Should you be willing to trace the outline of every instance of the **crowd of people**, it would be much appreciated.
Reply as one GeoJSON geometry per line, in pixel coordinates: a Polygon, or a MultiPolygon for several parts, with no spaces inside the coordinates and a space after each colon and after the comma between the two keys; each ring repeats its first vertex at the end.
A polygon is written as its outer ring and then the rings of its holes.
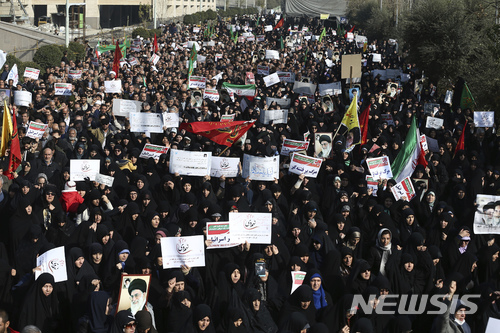
{"type": "MultiPolygon", "coordinates": [[[[158,39],[160,61],[152,65],[153,39],[137,38],[124,58],[138,60],[133,66],[124,61],[118,72],[113,71],[113,51],[98,55],[91,47],[81,62],[62,58],[60,66],[47,68],[37,80],[27,78],[15,85],[0,79],[0,89],[30,91],[34,97],[29,107],[10,105],[17,120],[22,158],[20,169],[0,180],[0,280],[0,332],[40,329],[42,333],[59,332],[295,332],[484,332],[489,318],[499,319],[499,248],[495,234],[474,234],[473,227],[476,194],[496,195],[500,186],[500,143],[495,128],[475,128],[471,111],[445,101],[446,88],[425,80],[418,68],[406,61],[405,50],[398,50],[397,41],[374,40],[363,43],[347,38],[346,30],[363,35],[350,25],[328,26],[319,19],[286,19],[281,27],[273,29],[279,20],[275,15],[218,20],[193,31],[193,26],[178,24],[165,25],[158,39]],[[280,155],[280,178],[267,182],[240,177],[185,176],[168,172],[170,150],[209,151],[216,155],[243,158],[243,153],[255,156],[279,156],[284,138],[311,141],[306,154],[324,158],[317,178],[288,173],[289,156],[280,155]],[[205,234],[206,222],[227,221],[229,212],[272,212],[272,244],[243,244],[227,249],[205,249],[205,267],[163,268],[160,238],[205,234]],[[113,114],[114,98],[141,101],[142,112],[179,114],[181,122],[218,122],[223,115],[234,115],[234,120],[256,120],[244,138],[227,149],[200,135],[169,127],[162,133],[131,133],[129,119],[113,114]],[[392,163],[401,150],[413,117],[421,132],[439,143],[439,152],[426,151],[427,166],[417,165],[414,173],[416,196],[410,201],[396,200],[390,188],[397,183],[392,179],[379,181],[376,191],[367,185],[367,158],[387,155],[392,163]],[[255,74],[256,97],[196,101],[188,87],[190,49],[183,44],[191,40],[199,42],[198,56],[207,57],[194,68],[192,75],[207,77],[207,89],[221,89],[222,83],[244,85],[247,71],[255,74]],[[357,106],[360,113],[370,106],[368,142],[347,150],[344,133],[322,137],[326,147],[315,150],[316,133],[335,133],[351,101],[348,91],[357,86],[357,106]],[[271,72],[293,72],[295,80],[319,84],[341,82],[342,91],[331,95],[326,104],[318,92],[305,98],[293,90],[294,83],[283,81],[267,87],[256,66],[269,66],[271,72]],[[146,290],[141,286],[129,287],[132,309],[116,311],[123,277],[130,274],[151,274],[147,302],[134,307],[134,299],[146,290]],[[67,281],[55,282],[53,274],[37,272],[37,256],[63,245],[66,251],[67,281]],[[115,178],[111,187],[90,180],[72,182],[69,164],[74,159],[100,160],[100,173],[115,178]],[[437,307],[425,300],[418,304],[425,312],[405,314],[399,305],[401,295],[439,295],[446,309],[437,315],[428,314],[437,307]],[[341,78],[341,57],[346,54],[362,54],[362,77],[350,83],[341,78]],[[397,295],[390,315],[353,306],[353,299],[361,295],[375,310],[391,295],[397,295]],[[263,124],[260,115],[264,110],[288,108],[288,122],[263,124]],[[439,104],[435,117],[445,120],[441,129],[426,128],[425,103],[439,104]],[[169,152],[156,159],[139,157],[146,142],[167,147],[169,152]],[[41,140],[26,137],[30,121],[49,124],[41,140]],[[104,93],[104,82],[122,79],[122,93],[104,93]],[[73,83],[72,96],[55,95],[55,83],[73,83]],[[293,270],[305,272],[304,283],[291,294],[293,270]],[[450,300],[466,295],[481,295],[471,299],[477,306],[475,313],[466,313],[473,305],[450,300]],[[390,80],[373,74],[375,70],[402,70],[400,75],[390,80]],[[265,59],[261,50],[279,50],[279,59],[265,59]],[[244,32],[266,37],[262,40],[240,40],[244,32]],[[462,131],[465,136],[465,149],[454,152],[462,131]],[[81,79],[68,78],[71,69],[82,69],[81,79]],[[268,98],[291,100],[286,108],[268,98]]],[[[8,168],[9,148],[0,165],[5,172],[8,168]]]]}

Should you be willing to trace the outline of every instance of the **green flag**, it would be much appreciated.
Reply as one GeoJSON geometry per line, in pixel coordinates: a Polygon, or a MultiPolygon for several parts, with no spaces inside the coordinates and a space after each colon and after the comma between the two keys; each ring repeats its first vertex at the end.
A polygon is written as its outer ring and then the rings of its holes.
{"type": "Polygon", "coordinates": [[[326,28],[323,28],[322,32],[321,33],[319,39],[320,44],[323,38],[326,34],[326,28]]]}
{"type": "Polygon", "coordinates": [[[281,35],[280,40],[280,49],[282,50],[284,47],[283,41],[283,37],[281,35]]]}
{"type": "Polygon", "coordinates": [[[475,103],[475,101],[466,83],[464,83],[461,96],[460,105],[461,109],[465,109],[468,108],[472,109],[474,107],[475,103]]]}
{"type": "Polygon", "coordinates": [[[309,49],[307,49],[304,57],[304,62],[307,62],[307,56],[309,49]]]}
{"type": "Polygon", "coordinates": [[[188,76],[188,83],[191,75],[192,75],[193,71],[194,70],[193,65],[197,58],[197,51],[195,45],[193,45],[189,59],[188,76]]]}

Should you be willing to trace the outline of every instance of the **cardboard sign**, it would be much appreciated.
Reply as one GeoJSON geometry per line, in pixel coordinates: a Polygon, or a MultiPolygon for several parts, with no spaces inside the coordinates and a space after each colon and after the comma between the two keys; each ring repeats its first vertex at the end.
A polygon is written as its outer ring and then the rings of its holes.
{"type": "Polygon", "coordinates": [[[444,123],[444,119],[432,117],[428,116],[426,122],[426,128],[442,129],[441,128],[444,123]]]}
{"type": "Polygon", "coordinates": [[[211,168],[210,175],[213,177],[219,177],[223,176],[228,177],[235,177],[239,174],[239,169],[240,159],[235,157],[234,158],[226,157],[212,156],[211,161],[211,168]]]}
{"type": "Polygon", "coordinates": [[[35,68],[26,67],[24,72],[23,77],[30,78],[34,80],[38,80],[40,72],[40,70],[35,68]]]}
{"type": "Polygon", "coordinates": [[[412,182],[410,178],[411,177],[407,177],[392,187],[391,190],[394,196],[396,201],[400,200],[401,199],[408,202],[412,200],[416,195],[412,182]]]}
{"type": "Polygon", "coordinates": [[[201,234],[196,236],[178,237],[161,237],[161,251],[163,259],[163,269],[174,268],[179,268],[184,265],[191,267],[205,267],[204,238],[201,234]]]}
{"type": "Polygon", "coordinates": [[[271,244],[272,222],[272,213],[255,213],[245,212],[239,213],[229,212],[229,218],[230,230],[232,241],[241,244],[247,241],[251,244],[271,244]]]}
{"type": "Polygon", "coordinates": [[[279,77],[277,73],[273,73],[273,74],[263,77],[264,82],[266,86],[267,87],[271,86],[280,82],[280,81],[279,77]]]}
{"type": "Polygon", "coordinates": [[[361,54],[356,54],[352,55],[342,55],[341,62],[341,78],[343,79],[354,78],[360,78],[362,74],[361,69],[361,54]]]}
{"type": "Polygon", "coordinates": [[[73,85],[70,83],[55,83],[54,85],[55,95],[58,96],[71,96],[72,94],[73,85]]]}
{"type": "Polygon", "coordinates": [[[111,187],[113,186],[114,178],[114,177],[106,175],[101,174],[97,174],[96,177],[95,181],[106,186],[111,187]]]}
{"type": "Polygon", "coordinates": [[[35,281],[43,273],[48,273],[52,275],[56,283],[66,281],[68,280],[67,275],[67,266],[64,245],[50,250],[40,255],[36,260],[36,265],[41,268],[41,271],[35,271],[35,281]]]}
{"type": "Polygon", "coordinates": [[[32,93],[27,91],[14,91],[14,104],[17,106],[24,106],[28,107],[31,104],[32,100],[32,93]]]}
{"type": "Polygon", "coordinates": [[[105,89],[105,93],[121,93],[122,85],[121,80],[116,80],[112,81],[105,81],[104,84],[105,89]]]}
{"type": "Polygon", "coordinates": [[[234,247],[239,245],[238,243],[232,242],[230,232],[230,227],[229,222],[206,222],[206,232],[207,232],[206,236],[207,240],[211,240],[212,244],[209,246],[207,246],[207,249],[226,248],[234,247]]]}
{"type": "Polygon", "coordinates": [[[192,76],[190,76],[189,81],[189,88],[196,88],[205,89],[206,87],[206,77],[192,76]]]}
{"type": "Polygon", "coordinates": [[[27,131],[26,136],[31,138],[34,139],[40,139],[44,136],[43,135],[48,127],[48,124],[33,122],[35,121],[30,121],[28,130],[27,131]]]}
{"type": "Polygon", "coordinates": [[[169,148],[162,146],[155,145],[147,143],[144,147],[140,155],[138,156],[141,158],[147,159],[151,158],[155,159],[159,159],[162,154],[167,154],[169,148]]]}
{"type": "Polygon", "coordinates": [[[250,177],[251,180],[273,181],[275,179],[279,179],[279,157],[274,156],[272,157],[260,157],[244,154],[242,175],[244,179],[245,178],[250,177]]]}
{"type": "Polygon", "coordinates": [[[163,133],[163,128],[162,115],[157,113],[142,113],[132,112],[129,114],[130,126],[130,132],[137,133],[163,133]]]}
{"type": "Polygon", "coordinates": [[[494,111],[474,111],[474,123],[475,127],[493,127],[494,125],[494,111]]]}
{"type": "Polygon", "coordinates": [[[163,126],[167,128],[175,128],[179,127],[179,121],[180,123],[179,115],[178,113],[174,113],[164,112],[163,114],[162,112],[163,120],[163,126]]]}
{"type": "Polygon", "coordinates": [[[121,116],[128,117],[131,112],[133,113],[136,112],[141,112],[142,108],[142,102],[133,100],[118,99],[114,98],[116,99],[113,99],[113,114],[116,116],[121,116]]]}
{"type": "Polygon", "coordinates": [[[187,151],[172,149],[170,153],[170,160],[169,169],[171,174],[178,173],[182,175],[203,176],[210,175],[211,167],[211,152],[207,152],[187,151]]]}
{"type": "Polygon", "coordinates": [[[311,157],[297,153],[294,153],[290,162],[289,170],[290,172],[298,175],[303,174],[307,177],[316,178],[320,170],[323,159],[321,158],[317,158],[311,157]]]}
{"type": "Polygon", "coordinates": [[[303,150],[307,150],[309,145],[309,141],[299,141],[288,139],[284,139],[282,145],[281,151],[280,154],[286,156],[290,156],[288,155],[292,152],[303,150]]]}
{"type": "Polygon", "coordinates": [[[70,159],[70,173],[72,181],[84,181],[88,177],[91,181],[95,181],[96,175],[100,173],[100,160],[80,159],[70,159]]]}
{"type": "Polygon", "coordinates": [[[373,158],[366,160],[369,170],[374,180],[385,179],[389,179],[393,178],[392,170],[390,164],[389,159],[386,155],[381,157],[373,158]]]}
{"type": "Polygon", "coordinates": [[[264,124],[268,124],[272,122],[274,123],[272,124],[286,124],[288,119],[288,110],[284,109],[280,109],[278,110],[261,110],[260,117],[260,121],[264,124]]]}

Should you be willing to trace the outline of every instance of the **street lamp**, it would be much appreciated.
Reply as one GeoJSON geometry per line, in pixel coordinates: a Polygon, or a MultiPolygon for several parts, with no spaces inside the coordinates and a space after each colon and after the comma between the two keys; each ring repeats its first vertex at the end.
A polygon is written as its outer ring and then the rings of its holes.
{"type": "Polygon", "coordinates": [[[69,8],[72,6],[84,6],[87,4],[83,3],[69,3],[69,0],[66,0],[66,11],[65,30],[65,44],[67,48],[69,45],[69,8]]]}

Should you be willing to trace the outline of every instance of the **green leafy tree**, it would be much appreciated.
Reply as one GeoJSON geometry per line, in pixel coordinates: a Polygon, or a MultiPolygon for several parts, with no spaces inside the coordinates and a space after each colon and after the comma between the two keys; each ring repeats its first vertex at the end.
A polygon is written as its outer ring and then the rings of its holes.
{"type": "Polygon", "coordinates": [[[56,45],[44,45],[37,50],[33,58],[33,61],[39,64],[43,68],[60,66],[60,62],[63,56],[63,53],[60,48],[56,45]]]}

